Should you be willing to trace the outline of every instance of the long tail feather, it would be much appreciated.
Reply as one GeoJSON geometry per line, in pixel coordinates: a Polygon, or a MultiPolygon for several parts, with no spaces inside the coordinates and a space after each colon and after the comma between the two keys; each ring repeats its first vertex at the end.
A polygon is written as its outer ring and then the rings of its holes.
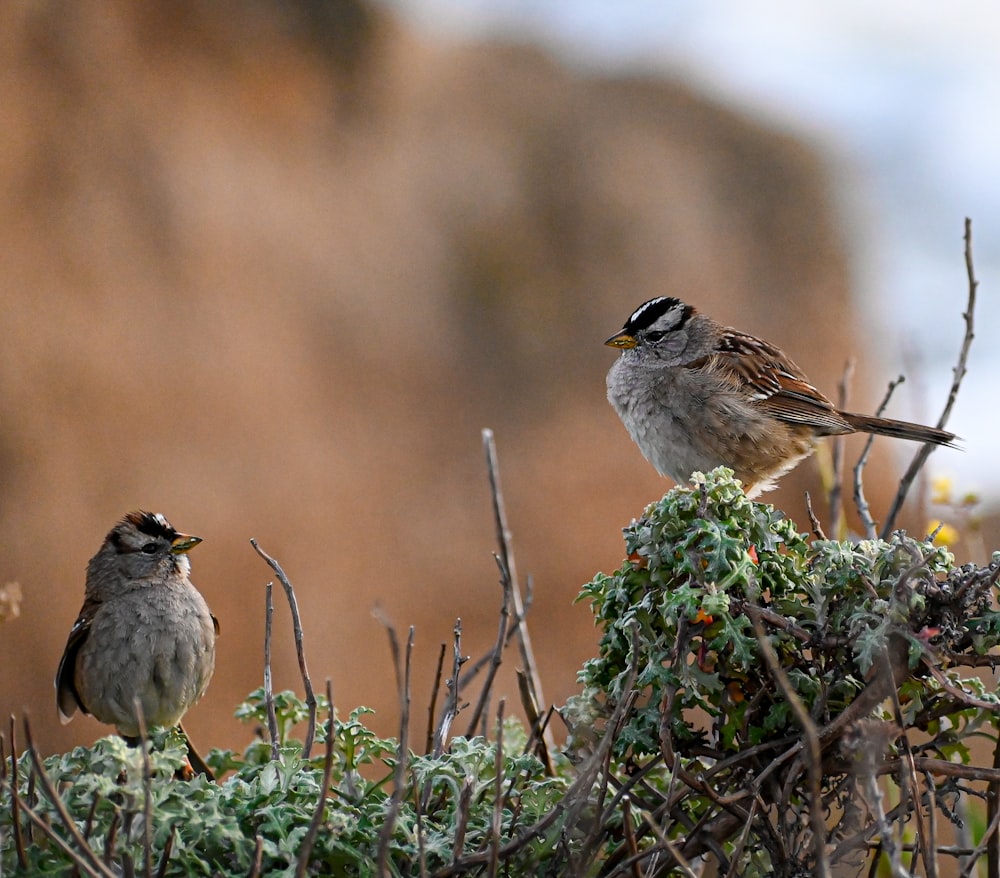
{"type": "Polygon", "coordinates": [[[863,415],[843,411],[842,416],[852,428],[858,431],[950,447],[957,448],[955,434],[936,428],[909,422],[863,415]]]}

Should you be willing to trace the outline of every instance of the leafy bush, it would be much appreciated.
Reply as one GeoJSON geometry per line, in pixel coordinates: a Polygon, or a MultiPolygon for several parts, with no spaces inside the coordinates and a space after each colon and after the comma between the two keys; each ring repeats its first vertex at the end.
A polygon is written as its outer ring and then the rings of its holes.
{"type": "MultiPolygon", "coordinates": [[[[0,800],[0,863],[6,872],[62,874],[75,865],[80,874],[275,875],[661,875],[691,873],[694,858],[717,862],[721,875],[822,875],[883,856],[900,875],[916,863],[961,852],[972,862],[997,843],[996,820],[982,821],[975,841],[945,840],[945,824],[960,825],[971,797],[1000,793],[1000,770],[978,765],[969,744],[976,736],[996,747],[998,697],[969,668],[991,665],[1000,633],[1000,614],[994,608],[1000,553],[986,567],[956,566],[948,550],[897,531],[884,541],[809,540],[775,508],[749,501],[727,470],[693,475],[693,487],[674,489],[625,530],[626,558],[618,572],[599,575],[581,591],[602,629],[598,654],[580,672],[581,691],[559,712],[570,731],[563,758],[547,758],[536,729],[498,718],[492,737],[446,738],[454,714],[442,718],[429,753],[401,752],[400,738],[381,739],[364,725],[365,708],[318,726],[320,755],[309,756],[292,736],[310,709],[292,693],[253,692],[237,714],[266,728],[273,707],[278,759],[268,741],[256,739],[242,753],[214,750],[207,759],[222,780],[181,779],[186,745],[177,732],[156,732],[147,748],[130,748],[114,736],[42,761],[32,746],[17,759],[7,758],[0,800]]],[[[455,710],[463,701],[458,663],[449,687],[455,710]]]]}

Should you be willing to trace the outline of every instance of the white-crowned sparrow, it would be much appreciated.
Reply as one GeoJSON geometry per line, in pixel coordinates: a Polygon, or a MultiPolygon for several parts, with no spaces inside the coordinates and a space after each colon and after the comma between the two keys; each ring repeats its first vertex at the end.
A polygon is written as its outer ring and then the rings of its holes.
{"type": "Polygon", "coordinates": [[[659,297],[646,302],[633,312],[621,330],[604,343],[622,351],[607,375],[608,398],[643,454],[659,472],[682,484],[696,471],[706,472],[720,464],[732,469],[751,497],[774,486],[773,482],[813,452],[818,439],[830,435],[867,432],[941,445],[953,445],[953,433],[918,424],[839,411],[783,352],[764,341],[722,325],[675,298],[659,297]]]}
{"type": "Polygon", "coordinates": [[[60,718],[67,723],[78,709],[114,726],[123,737],[135,740],[140,730],[135,703],[139,701],[146,727],[173,727],[204,692],[213,673],[218,625],[202,596],[189,580],[190,562],[186,553],[202,540],[179,532],[160,514],[138,511],[128,513],[109,533],[88,566],[84,604],[68,638],[55,680],[60,718]]]}

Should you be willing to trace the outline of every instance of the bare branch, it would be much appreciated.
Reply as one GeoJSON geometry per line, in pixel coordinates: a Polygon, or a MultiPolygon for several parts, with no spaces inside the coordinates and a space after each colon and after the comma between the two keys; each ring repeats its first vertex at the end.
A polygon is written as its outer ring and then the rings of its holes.
{"type": "Polygon", "coordinates": [[[152,851],[151,847],[152,825],[152,774],[151,763],[149,754],[147,729],[142,704],[139,698],[134,698],[134,705],[139,736],[138,745],[140,749],[143,772],[142,776],[143,786],[143,825],[142,829],[144,872],[145,878],[152,878],[152,851]]]}
{"type": "Polygon", "coordinates": [[[254,856],[248,878],[258,878],[262,874],[263,856],[263,837],[259,834],[255,836],[255,847],[254,856]]]}
{"type": "Polygon", "coordinates": [[[278,562],[261,549],[255,539],[250,539],[251,544],[259,556],[271,567],[283,588],[290,607],[293,623],[293,632],[299,668],[303,683],[308,714],[307,732],[303,748],[303,758],[309,759],[315,735],[317,707],[317,703],[306,664],[303,641],[303,630],[296,597],[293,587],[278,562]]]}
{"type": "MultiPolygon", "coordinates": [[[[487,461],[489,479],[493,501],[494,518],[500,557],[509,576],[514,617],[514,624],[518,639],[522,661],[534,692],[535,701],[541,705],[546,703],[529,633],[525,618],[525,611],[511,547],[511,540],[500,482],[499,468],[493,430],[483,429],[482,435],[487,461]]],[[[550,751],[555,749],[550,730],[547,734],[546,744],[550,751]]]]}
{"type": "MultiPolygon", "coordinates": [[[[80,832],[50,780],[34,742],[29,719],[26,715],[23,722],[28,751],[34,771],[46,796],[55,808],[66,831],[78,850],[75,850],[61,839],[44,821],[22,802],[22,808],[28,814],[29,818],[68,853],[72,856],[78,867],[84,868],[90,874],[114,878],[114,874],[97,856],[80,832]]],[[[12,788],[12,794],[17,795],[16,789],[12,788]]]]}
{"type": "MultiPolygon", "coordinates": [[[[944,429],[949,419],[961,385],[967,370],[967,361],[974,335],[974,315],[978,285],[974,267],[972,244],[972,221],[966,217],[964,225],[964,256],[966,268],[968,291],[966,310],[962,314],[965,324],[964,335],[957,362],[953,370],[953,381],[943,410],[936,425],[940,429],[944,429]]],[[[886,517],[882,532],[883,539],[892,532],[896,520],[910,488],[917,475],[936,446],[932,444],[924,444],[919,448],[901,481],[895,498],[886,517]]]]}
{"type": "MultiPolygon", "coordinates": [[[[9,719],[10,724],[11,766],[9,785],[12,792],[11,801],[11,819],[14,830],[15,847],[17,852],[19,866],[25,870],[28,864],[26,852],[24,834],[19,815],[20,799],[17,794],[20,784],[17,751],[15,718],[12,714],[9,719]]],[[[3,780],[8,781],[6,770],[6,760],[0,752],[0,770],[3,774],[3,780]]]]}
{"type": "Polygon", "coordinates": [[[393,788],[386,814],[385,821],[380,832],[376,863],[378,877],[385,878],[390,875],[389,864],[389,849],[405,791],[404,780],[409,758],[409,719],[411,696],[411,660],[415,629],[410,625],[405,655],[405,659],[401,661],[399,645],[394,628],[387,626],[396,671],[398,694],[401,709],[400,724],[396,764],[394,770],[393,788]]]}
{"type": "MultiPolygon", "coordinates": [[[[854,478],[854,499],[865,533],[866,538],[873,539],[877,536],[877,527],[870,513],[870,509],[864,494],[862,475],[875,439],[874,434],[869,434],[867,438],[862,452],[853,470],[854,478]]],[[[899,375],[895,380],[890,382],[882,401],[875,413],[877,417],[883,413],[896,388],[905,381],[904,375],[899,375]]]]}
{"type": "Polygon", "coordinates": [[[176,840],[177,832],[177,824],[171,825],[170,832],[161,854],[156,876],[156,878],[165,878],[172,850],[176,840]]]}
{"type": "Polygon", "coordinates": [[[500,571],[500,581],[502,589],[502,601],[499,619],[497,636],[479,698],[474,708],[468,724],[467,737],[473,736],[481,718],[484,714],[492,690],[494,679],[502,661],[512,598],[512,585],[509,571],[502,557],[495,555],[495,559],[500,571]]]}
{"type": "Polygon", "coordinates": [[[830,878],[830,864],[826,849],[826,825],[821,793],[823,773],[821,744],[818,729],[782,668],[770,640],[764,630],[760,616],[749,605],[748,610],[761,653],[770,675],[781,690],[786,702],[790,707],[803,731],[805,741],[804,754],[809,784],[809,809],[814,849],[816,874],[824,878],[830,878]]]}
{"type": "Polygon", "coordinates": [[[280,760],[280,753],[276,712],[273,689],[271,656],[273,619],[273,583],[269,582],[266,584],[265,615],[264,660],[264,694],[272,760],[276,761],[280,760]]]}
{"type": "MultiPolygon", "coordinates": [[[[825,540],[826,536],[821,523],[815,513],[812,505],[810,493],[806,490],[805,495],[805,500],[806,508],[813,534],[816,539],[825,540]]],[[[832,494],[831,496],[831,505],[832,503],[832,494]]]]}
{"type": "Polygon", "coordinates": [[[434,747],[434,741],[436,706],[442,680],[443,666],[447,648],[446,643],[442,642],[440,646],[431,697],[428,709],[428,722],[426,735],[425,754],[430,754],[434,747]]]}
{"type": "MultiPolygon", "coordinates": [[[[845,461],[845,435],[834,436],[832,443],[832,479],[829,492],[829,521],[833,534],[840,535],[843,531],[844,510],[843,505],[843,476],[845,461]]],[[[846,362],[838,387],[838,409],[844,411],[848,409],[850,387],[855,367],[855,361],[853,357],[846,362]]],[[[810,509],[810,519],[814,518],[810,509]]]]}
{"type": "Polygon", "coordinates": [[[552,762],[551,753],[546,743],[547,737],[545,733],[548,726],[547,720],[552,714],[554,709],[551,705],[544,716],[541,715],[539,706],[534,700],[534,693],[530,686],[528,675],[522,669],[518,669],[516,673],[521,703],[524,710],[530,734],[528,743],[529,747],[535,742],[534,747],[536,754],[545,766],[546,772],[549,776],[554,776],[555,770],[552,762]]]}
{"type": "Polygon", "coordinates": [[[466,660],[461,653],[461,640],[462,626],[461,619],[456,619],[455,625],[453,629],[453,660],[452,675],[446,682],[446,687],[448,694],[444,707],[441,720],[436,730],[433,751],[433,756],[438,756],[442,753],[449,734],[451,726],[459,710],[459,701],[460,689],[459,685],[461,666],[466,660]]]}
{"type": "Polygon", "coordinates": [[[498,705],[495,751],[494,778],[495,782],[494,801],[489,846],[488,874],[490,878],[496,878],[499,862],[499,853],[502,811],[504,803],[502,788],[504,780],[503,724],[505,701],[501,698],[498,705]]]}
{"type": "Polygon", "coordinates": [[[303,878],[307,874],[309,858],[320,828],[324,822],[326,804],[332,779],[334,747],[334,711],[331,680],[326,678],[326,694],[329,707],[327,720],[324,758],[323,779],[319,794],[318,801],[305,836],[302,841],[298,854],[295,874],[297,878],[303,878]]]}

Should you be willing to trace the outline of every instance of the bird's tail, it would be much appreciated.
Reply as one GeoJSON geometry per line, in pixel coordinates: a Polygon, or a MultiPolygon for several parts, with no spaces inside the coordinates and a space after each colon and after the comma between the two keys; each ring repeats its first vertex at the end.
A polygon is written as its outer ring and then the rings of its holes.
{"type": "Polygon", "coordinates": [[[950,447],[957,447],[955,434],[938,428],[897,420],[845,412],[841,414],[844,419],[854,430],[898,438],[950,447]]]}

